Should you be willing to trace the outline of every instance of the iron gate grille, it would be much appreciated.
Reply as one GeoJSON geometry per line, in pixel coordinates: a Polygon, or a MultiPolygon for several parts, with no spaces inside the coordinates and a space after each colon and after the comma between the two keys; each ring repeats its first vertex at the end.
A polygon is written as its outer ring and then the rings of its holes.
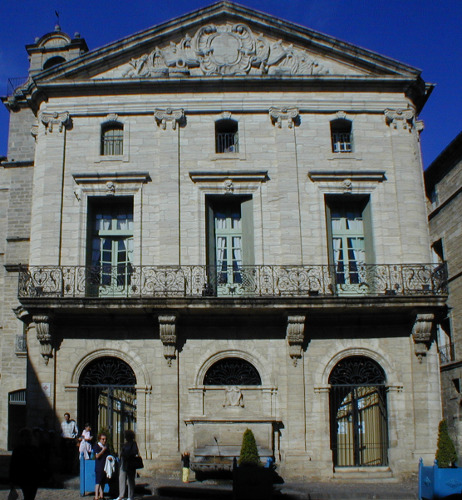
{"type": "Polygon", "coordinates": [[[111,385],[83,385],[79,387],[79,428],[83,428],[86,422],[92,426],[92,434],[96,437],[97,433],[104,429],[108,430],[112,439],[113,451],[118,452],[123,444],[123,437],[124,431],[129,429],[136,432],[136,391],[133,386],[111,385]]]}
{"type": "Polygon", "coordinates": [[[386,389],[384,385],[334,385],[331,390],[330,398],[331,410],[331,443],[334,465],[339,467],[358,466],[386,466],[388,461],[387,456],[388,441],[386,397],[386,389]]]}

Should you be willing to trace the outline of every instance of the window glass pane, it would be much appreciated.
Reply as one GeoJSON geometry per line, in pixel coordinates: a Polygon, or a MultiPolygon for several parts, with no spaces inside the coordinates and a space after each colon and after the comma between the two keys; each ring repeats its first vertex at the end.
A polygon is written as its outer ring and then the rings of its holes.
{"type": "Polygon", "coordinates": [[[116,124],[112,126],[108,126],[102,130],[101,145],[101,155],[123,155],[123,128],[121,124],[116,124]]]}

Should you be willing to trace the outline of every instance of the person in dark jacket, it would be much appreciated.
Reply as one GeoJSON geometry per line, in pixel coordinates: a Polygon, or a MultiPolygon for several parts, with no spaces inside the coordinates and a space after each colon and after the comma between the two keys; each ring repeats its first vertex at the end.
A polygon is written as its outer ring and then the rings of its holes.
{"type": "Polygon", "coordinates": [[[14,449],[11,457],[9,478],[12,486],[19,486],[23,492],[24,500],[33,500],[35,499],[39,484],[43,477],[41,454],[38,447],[33,444],[32,431],[28,428],[24,428],[19,431],[19,444],[14,449]]]}
{"type": "Polygon", "coordinates": [[[126,483],[128,483],[128,496],[127,500],[133,500],[134,496],[136,469],[131,463],[131,459],[139,454],[139,450],[135,438],[135,433],[131,430],[126,430],[124,434],[125,442],[122,447],[120,456],[121,464],[120,462],[119,483],[119,497],[115,500],[122,500],[125,495],[126,483]]]}
{"type": "Polygon", "coordinates": [[[94,445],[93,450],[95,454],[95,500],[104,498],[104,486],[107,479],[105,471],[106,458],[110,455],[110,451],[107,445],[107,436],[104,434],[100,434],[98,437],[98,443],[94,445]]]}

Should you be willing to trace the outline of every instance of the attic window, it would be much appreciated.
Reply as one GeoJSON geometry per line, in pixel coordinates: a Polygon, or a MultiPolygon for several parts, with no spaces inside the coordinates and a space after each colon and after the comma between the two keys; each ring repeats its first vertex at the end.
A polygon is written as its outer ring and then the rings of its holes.
{"type": "Polygon", "coordinates": [[[49,59],[44,63],[43,68],[45,70],[57,65],[58,65],[66,61],[66,60],[64,57],[60,56],[56,56],[49,59]]]}
{"type": "Polygon", "coordinates": [[[342,119],[337,119],[330,122],[331,129],[332,149],[333,153],[343,153],[352,152],[352,122],[346,119],[340,118],[342,119]]]}
{"type": "Polygon", "coordinates": [[[108,156],[123,155],[123,125],[118,122],[111,122],[103,125],[101,131],[101,155],[108,156]]]}
{"type": "Polygon", "coordinates": [[[237,121],[230,119],[220,119],[215,124],[216,153],[235,153],[239,152],[238,129],[238,125],[237,121]]]}

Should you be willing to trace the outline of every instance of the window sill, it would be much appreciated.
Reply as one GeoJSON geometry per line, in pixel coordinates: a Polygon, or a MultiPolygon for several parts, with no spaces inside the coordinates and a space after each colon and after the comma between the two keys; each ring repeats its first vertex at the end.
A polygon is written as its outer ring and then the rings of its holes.
{"type": "Polygon", "coordinates": [[[95,161],[95,163],[108,162],[128,162],[129,160],[128,155],[100,155],[95,161]]]}
{"type": "Polygon", "coordinates": [[[245,154],[240,152],[236,153],[216,153],[212,155],[211,154],[210,161],[229,160],[245,160],[245,154]]]}
{"type": "Polygon", "coordinates": [[[357,153],[351,152],[340,152],[338,153],[332,153],[326,158],[329,160],[343,160],[347,159],[351,160],[362,161],[362,155],[357,153]]]}

